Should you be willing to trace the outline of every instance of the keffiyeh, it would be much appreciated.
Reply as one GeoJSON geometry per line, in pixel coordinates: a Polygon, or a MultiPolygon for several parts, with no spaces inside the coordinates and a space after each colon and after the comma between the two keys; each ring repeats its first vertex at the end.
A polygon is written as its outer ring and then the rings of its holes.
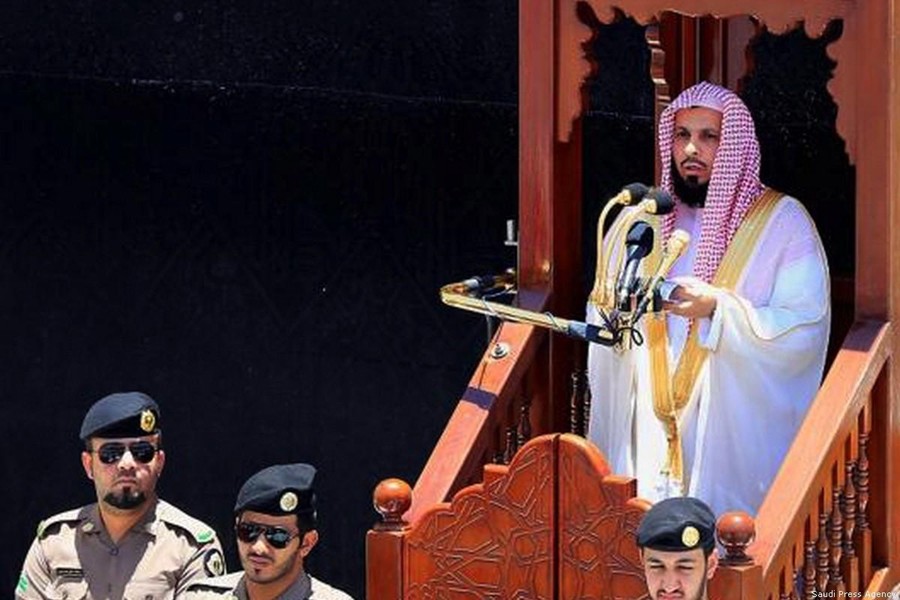
{"type": "MultiPolygon", "coordinates": [[[[675,114],[680,109],[699,106],[713,109],[723,113],[719,145],[714,161],[702,218],[700,239],[692,241],[697,245],[693,274],[704,281],[711,282],[728,246],[754,199],[760,195],[764,188],[760,181],[760,151],[753,120],[748,108],[738,96],[725,88],[703,81],[685,90],[662,112],[659,125],[659,146],[662,169],[661,186],[674,195],[670,166],[672,159],[675,114]]],[[[663,218],[663,237],[667,240],[674,229],[675,213],[663,218]]],[[[676,207],[676,213],[680,208],[680,202],[676,207]]]]}

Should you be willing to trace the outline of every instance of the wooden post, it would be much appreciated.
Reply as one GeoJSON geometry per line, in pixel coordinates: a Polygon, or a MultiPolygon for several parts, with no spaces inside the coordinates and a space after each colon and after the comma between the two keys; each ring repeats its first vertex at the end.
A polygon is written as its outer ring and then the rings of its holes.
{"type": "Polygon", "coordinates": [[[366,545],[366,596],[368,600],[404,600],[404,531],[409,527],[402,517],[411,505],[412,493],[410,486],[400,479],[386,479],[379,483],[373,493],[373,505],[382,517],[367,534],[366,545]]]}

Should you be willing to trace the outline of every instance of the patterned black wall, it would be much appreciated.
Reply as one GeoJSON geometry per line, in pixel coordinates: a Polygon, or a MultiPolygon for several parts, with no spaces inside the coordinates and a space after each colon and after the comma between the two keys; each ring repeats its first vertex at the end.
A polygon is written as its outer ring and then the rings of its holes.
{"type": "Polygon", "coordinates": [[[0,397],[3,407],[2,500],[11,518],[2,519],[2,582],[11,589],[39,518],[91,501],[93,489],[80,470],[77,431],[89,403],[110,391],[140,389],[161,402],[169,462],[159,486],[163,497],[216,526],[224,538],[231,568],[236,568],[229,515],[239,483],[263,465],[306,460],[320,467],[321,541],[310,562],[313,573],[363,598],[364,533],[375,520],[370,493],[380,478],[397,475],[414,482],[484,347],[484,320],[441,305],[436,290],[445,282],[514,265],[514,253],[503,245],[506,219],[517,216],[516,3],[471,3],[245,2],[63,3],[35,1],[6,3],[0,11],[0,181],[0,326],[3,336],[0,397]]]}
{"type": "MultiPolygon", "coordinates": [[[[502,244],[506,219],[515,217],[517,197],[517,2],[393,2],[367,6],[341,0],[111,4],[14,0],[0,7],[0,287],[2,440],[2,499],[9,516],[1,521],[0,575],[12,587],[38,519],[93,499],[78,460],[77,428],[89,403],[110,391],[141,389],[162,403],[168,461],[161,495],[217,527],[224,537],[231,568],[238,568],[229,531],[234,494],[247,475],[268,464],[304,460],[318,465],[323,539],[310,564],[313,573],[363,598],[364,533],[374,520],[370,495],[375,483],[389,475],[415,481],[485,344],[482,318],[442,306],[436,293],[442,283],[511,266],[515,255],[502,244]]],[[[852,171],[833,132],[833,107],[822,91],[830,73],[823,45],[800,36],[761,37],[756,77],[746,83],[745,98],[768,124],[760,126],[766,177],[802,198],[818,220],[829,214],[815,189],[839,190],[836,213],[852,213],[852,171]],[[797,81],[811,83],[816,102],[797,105],[797,81]],[[821,156],[833,167],[822,181],[821,156]]],[[[624,183],[652,178],[652,101],[642,27],[625,21],[601,29],[594,51],[602,67],[591,85],[585,128],[585,287],[593,273],[594,223],[604,200],[624,183]]]]}
{"type": "Polygon", "coordinates": [[[801,200],[815,221],[826,250],[832,275],[843,277],[853,276],[855,260],[855,167],[850,164],[844,141],[837,134],[835,124],[838,108],[826,87],[838,65],[827,54],[827,46],[839,39],[843,29],[841,21],[833,21],[821,36],[811,38],[800,28],[779,36],[766,31],[757,37],[751,47],[755,68],[743,82],[742,96],[754,114],[763,155],[762,176],[764,182],[801,200]]]}

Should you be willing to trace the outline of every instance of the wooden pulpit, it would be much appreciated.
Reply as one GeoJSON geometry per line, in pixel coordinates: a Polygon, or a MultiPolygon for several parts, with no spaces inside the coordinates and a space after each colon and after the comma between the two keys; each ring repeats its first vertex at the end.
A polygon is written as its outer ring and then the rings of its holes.
{"type": "MultiPolygon", "coordinates": [[[[748,42],[760,31],[782,33],[801,28],[814,39],[836,21],[843,29],[827,50],[835,65],[828,89],[837,107],[836,127],[855,172],[855,265],[844,285],[836,285],[834,303],[846,320],[833,322],[834,354],[823,384],[751,527],[742,519],[726,518],[720,536],[723,564],[712,581],[710,598],[734,600],[781,600],[885,592],[900,580],[900,405],[893,319],[900,299],[900,143],[900,0],[619,0],[519,0],[519,201],[518,306],[576,318],[584,312],[581,241],[585,84],[599,66],[587,50],[600,25],[625,16],[645,27],[657,115],[675,93],[702,78],[739,87],[748,42]]],[[[634,497],[635,482],[610,474],[602,456],[581,438],[564,432],[579,432],[584,346],[531,325],[505,323],[499,328],[413,489],[396,482],[375,494],[383,518],[368,535],[368,599],[644,598],[646,593],[632,535],[646,503],[634,497]]]]}

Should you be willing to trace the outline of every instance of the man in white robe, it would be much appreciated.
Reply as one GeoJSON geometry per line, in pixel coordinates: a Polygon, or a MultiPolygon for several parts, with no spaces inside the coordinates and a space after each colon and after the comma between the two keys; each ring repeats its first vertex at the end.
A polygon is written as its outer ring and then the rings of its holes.
{"type": "MultiPolygon", "coordinates": [[[[677,285],[660,313],[647,315],[637,324],[645,343],[624,350],[590,344],[588,370],[592,401],[588,436],[605,453],[615,473],[637,476],[639,495],[652,500],[686,494],[703,499],[718,514],[732,509],[756,513],[822,380],[830,323],[830,291],[826,257],[812,219],[797,200],[764,188],[759,179],[760,154],[752,118],[742,101],[727,89],[704,82],[686,90],[666,109],[660,119],[659,144],[663,175],[660,185],[677,199],[674,213],[660,219],[663,244],[677,228],[691,234],[688,248],[669,273],[668,281],[677,285]]],[[[594,296],[588,306],[588,319],[596,323],[609,306],[598,306],[594,296]]],[[[607,241],[607,252],[622,252],[607,241]]]]}

